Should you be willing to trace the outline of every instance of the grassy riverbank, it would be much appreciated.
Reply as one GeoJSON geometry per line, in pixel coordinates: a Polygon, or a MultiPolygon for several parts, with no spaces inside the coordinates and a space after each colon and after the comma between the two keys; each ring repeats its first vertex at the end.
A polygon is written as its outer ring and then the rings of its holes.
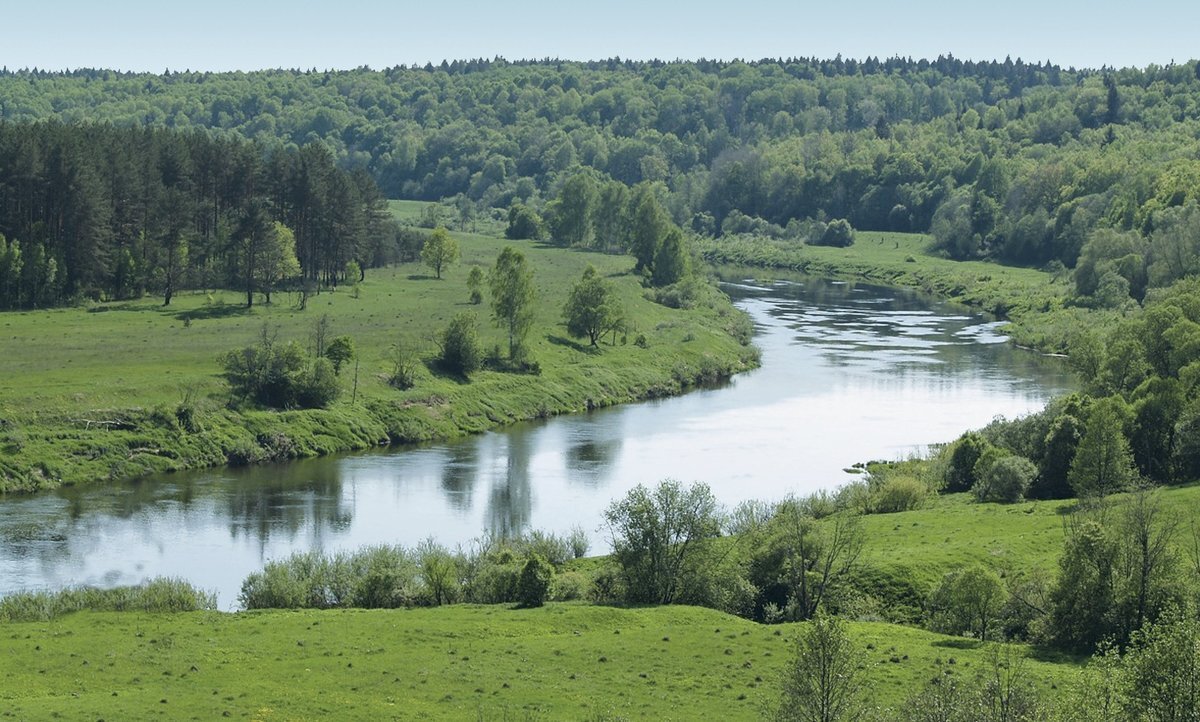
{"type": "Polygon", "coordinates": [[[1068,275],[983,261],[953,261],[931,251],[931,237],[920,233],[858,232],[855,243],[847,248],[811,246],[762,238],[729,238],[701,241],[701,252],[709,262],[796,271],[818,276],[860,280],[883,285],[909,287],[975,308],[1010,322],[1005,329],[1015,343],[1049,352],[1064,352],[1070,330],[1110,322],[1109,314],[1067,305],[1072,290],[1068,275]]]}
{"type": "Polygon", "coordinates": [[[503,332],[490,323],[488,305],[470,306],[465,279],[472,265],[488,269],[507,241],[478,235],[456,234],[462,249],[462,262],[444,271],[441,281],[419,263],[369,271],[365,283],[314,296],[304,312],[288,294],[276,294],[273,305],[245,308],[238,293],[182,293],[166,308],[155,298],[74,308],[0,314],[0,491],[25,490],[219,464],[317,455],[387,444],[453,437],[516,421],[677,393],[691,385],[726,376],[755,364],[755,353],[730,334],[746,332],[746,320],[722,297],[688,310],[671,309],[648,300],[632,271],[633,259],[518,243],[534,268],[538,299],[529,345],[540,375],[482,371],[465,380],[446,376],[424,363],[414,388],[400,392],[385,383],[391,371],[390,349],[398,340],[419,348],[426,360],[435,353],[434,336],[458,311],[476,311],[483,347],[504,346],[503,332]],[[330,336],[353,337],[359,357],[341,372],[342,398],[327,410],[279,412],[230,408],[218,361],[220,353],[253,343],[267,324],[282,339],[309,345],[316,322],[327,316],[330,336]],[[589,263],[614,282],[632,324],[626,343],[592,350],[566,337],[560,310],[570,287],[589,263]],[[181,423],[179,409],[194,408],[195,422],[181,423]],[[633,343],[639,334],[646,337],[645,347],[633,343]]]}
{"type": "MultiPolygon", "coordinates": [[[[776,675],[790,657],[796,625],[764,626],[709,610],[685,607],[618,609],[554,603],[542,609],[516,610],[503,606],[459,606],[418,610],[157,614],[77,613],[52,622],[0,624],[0,670],[7,682],[0,694],[0,706],[18,719],[248,718],[257,720],[350,718],[373,719],[755,719],[775,691],[776,675]]],[[[885,624],[857,623],[850,628],[867,661],[863,670],[876,705],[896,706],[930,677],[950,671],[969,678],[986,665],[986,652],[978,643],[885,624]]],[[[1031,657],[1026,668],[1040,689],[1063,685],[1075,671],[1071,661],[1054,663],[1031,657]]]]}

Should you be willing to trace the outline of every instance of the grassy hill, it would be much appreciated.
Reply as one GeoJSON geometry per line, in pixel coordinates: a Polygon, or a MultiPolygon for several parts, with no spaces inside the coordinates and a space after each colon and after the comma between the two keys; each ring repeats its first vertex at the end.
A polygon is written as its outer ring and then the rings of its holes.
{"type": "MultiPolygon", "coordinates": [[[[343,719],[589,719],[720,720],[755,719],[775,691],[775,676],[791,655],[796,625],[764,626],[705,609],[680,607],[629,610],[555,603],[539,610],[516,610],[501,606],[467,606],[389,611],[145,614],[79,613],[52,622],[0,624],[0,670],[6,681],[0,696],[0,707],[20,719],[212,719],[224,716],[262,720],[343,719]]],[[[978,643],[885,624],[858,623],[850,629],[864,656],[864,671],[877,706],[898,705],[930,677],[949,671],[970,677],[985,664],[985,651],[978,643]]],[[[1072,660],[1044,660],[1019,647],[1030,658],[1026,669],[1041,689],[1066,684],[1075,669],[1072,660]]]]}

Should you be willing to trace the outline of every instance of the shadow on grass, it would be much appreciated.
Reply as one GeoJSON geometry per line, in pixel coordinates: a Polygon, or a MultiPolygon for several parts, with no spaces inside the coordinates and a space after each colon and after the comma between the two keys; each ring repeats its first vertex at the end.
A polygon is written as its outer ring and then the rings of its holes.
{"type": "Polygon", "coordinates": [[[566,347],[581,353],[595,354],[599,352],[599,348],[582,344],[564,337],[551,334],[547,334],[546,338],[552,344],[566,347]]]}
{"type": "Polygon", "coordinates": [[[109,302],[94,306],[91,306],[87,309],[88,313],[102,313],[118,311],[154,311],[156,312],[166,310],[161,304],[156,304],[141,302],[109,302]]]}
{"type": "Polygon", "coordinates": [[[415,273],[407,276],[407,280],[413,281],[432,280],[440,281],[441,279],[435,276],[431,276],[426,274],[415,273]]]}
{"type": "Polygon", "coordinates": [[[251,314],[252,309],[243,305],[225,304],[213,304],[194,309],[176,312],[175,317],[182,321],[209,320],[235,317],[251,314]]]}
{"type": "Polygon", "coordinates": [[[964,650],[973,650],[981,648],[984,643],[978,640],[970,639],[953,639],[949,640],[939,640],[932,643],[931,646],[964,650]]]}
{"type": "Polygon", "coordinates": [[[452,381],[461,385],[466,385],[471,382],[470,378],[466,375],[446,369],[438,359],[426,359],[423,362],[430,374],[437,378],[452,381]]]}

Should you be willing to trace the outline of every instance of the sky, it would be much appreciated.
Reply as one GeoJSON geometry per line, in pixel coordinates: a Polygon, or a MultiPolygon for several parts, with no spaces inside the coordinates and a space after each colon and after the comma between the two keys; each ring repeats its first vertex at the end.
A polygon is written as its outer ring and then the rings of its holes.
{"type": "Polygon", "coordinates": [[[166,70],[252,70],[266,68],[343,69],[364,66],[378,68],[474,57],[597,59],[613,57],[677,59],[716,58],[907,56],[933,58],[942,53],[975,60],[1015,58],[1079,67],[1164,65],[1200,57],[1200,2],[1149,0],[1142,2],[1023,0],[985,3],[937,1],[829,0],[822,2],[771,0],[712,1],[612,0],[573,3],[566,0],[495,0],[488,2],[329,0],[209,0],[185,4],[157,1],[8,0],[15,7],[0,9],[0,67],[60,70],[87,67],[159,72],[166,70]]]}

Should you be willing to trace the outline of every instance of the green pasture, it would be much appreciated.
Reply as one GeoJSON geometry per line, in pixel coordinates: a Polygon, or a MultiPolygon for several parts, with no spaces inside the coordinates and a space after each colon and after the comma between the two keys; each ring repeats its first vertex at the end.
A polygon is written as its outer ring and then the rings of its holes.
{"type": "MultiPolygon", "coordinates": [[[[556,603],[542,609],[518,610],[502,606],[460,606],[413,610],[150,614],[81,612],[48,623],[0,623],[1,715],[21,719],[217,719],[225,717],[261,720],[350,719],[644,719],[648,720],[755,719],[773,696],[778,672],[791,656],[796,625],[765,626],[702,608],[619,609],[556,603]]],[[[850,629],[863,655],[863,671],[876,706],[898,705],[931,677],[948,672],[969,677],[985,665],[985,651],[979,643],[886,624],[856,622],[850,629]]],[[[1071,679],[1074,664],[1030,659],[1026,670],[1042,689],[1071,679]]]]}

